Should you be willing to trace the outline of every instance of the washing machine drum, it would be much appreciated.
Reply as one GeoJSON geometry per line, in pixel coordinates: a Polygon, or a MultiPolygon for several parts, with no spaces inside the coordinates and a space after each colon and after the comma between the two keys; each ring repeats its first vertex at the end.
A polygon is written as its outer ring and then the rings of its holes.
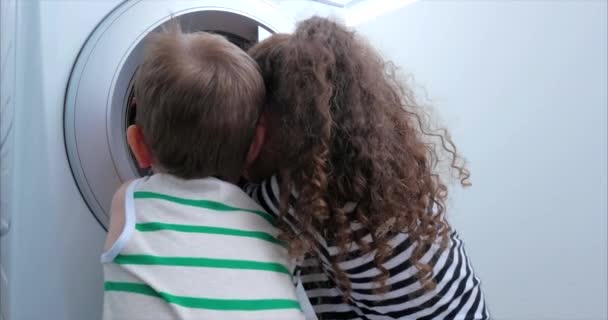
{"type": "Polygon", "coordinates": [[[65,142],[71,168],[78,187],[89,208],[104,228],[108,226],[109,218],[108,214],[113,194],[121,183],[145,174],[138,169],[128,148],[125,134],[127,126],[133,121],[134,113],[130,106],[133,76],[141,60],[143,41],[147,34],[159,28],[173,17],[179,20],[184,31],[211,31],[224,35],[231,41],[245,49],[270,34],[280,32],[291,32],[294,23],[277,8],[265,1],[244,0],[240,1],[217,0],[181,1],[126,1],[113,10],[96,28],[87,40],[78,57],[72,71],[67,90],[65,104],[65,142]]]}

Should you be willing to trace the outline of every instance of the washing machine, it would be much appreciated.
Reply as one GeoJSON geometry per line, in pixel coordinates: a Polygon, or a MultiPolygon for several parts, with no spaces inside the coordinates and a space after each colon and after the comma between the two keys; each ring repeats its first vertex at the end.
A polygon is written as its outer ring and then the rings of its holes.
{"type": "Polygon", "coordinates": [[[108,210],[113,192],[124,181],[147,173],[138,171],[126,145],[125,129],[133,120],[133,111],[129,107],[132,96],[132,81],[141,57],[142,44],[147,34],[159,28],[173,17],[177,17],[185,31],[212,31],[223,35],[244,49],[275,32],[291,32],[295,20],[315,14],[340,16],[336,5],[307,1],[204,0],[2,0],[1,14],[2,18],[2,88],[1,107],[2,140],[0,232],[0,317],[4,320],[70,320],[99,319],[102,305],[102,271],[99,259],[108,225],[108,210]]]}

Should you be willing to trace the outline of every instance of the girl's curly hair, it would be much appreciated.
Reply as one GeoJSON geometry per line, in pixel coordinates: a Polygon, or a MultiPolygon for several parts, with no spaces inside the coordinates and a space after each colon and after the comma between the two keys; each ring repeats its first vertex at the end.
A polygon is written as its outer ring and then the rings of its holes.
{"type": "Polygon", "coordinates": [[[441,177],[438,166],[443,155],[448,155],[449,167],[463,185],[467,185],[470,175],[446,130],[429,130],[429,114],[415,99],[412,90],[398,79],[395,66],[385,60],[363,39],[342,25],[325,18],[313,17],[300,23],[293,34],[275,35],[253,47],[249,52],[260,65],[267,89],[266,111],[273,120],[269,145],[280,153],[278,160],[280,183],[280,211],[283,219],[291,204],[296,220],[292,229],[283,221],[280,236],[289,243],[290,253],[295,257],[311,255],[321,259],[315,245],[320,234],[329,245],[338,246],[339,252],[333,258],[334,278],[348,299],[352,285],[338,263],[348,259],[355,243],[364,254],[373,254],[375,266],[381,271],[376,289],[379,293],[387,290],[388,270],[382,265],[393,255],[389,240],[398,233],[406,232],[414,248],[411,259],[418,271],[418,278],[425,287],[433,287],[432,266],[420,260],[429,246],[436,243],[446,244],[450,228],[444,217],[447,188],[441,177]],[[299,195],[290,200],[292,190],[299,195]]]}

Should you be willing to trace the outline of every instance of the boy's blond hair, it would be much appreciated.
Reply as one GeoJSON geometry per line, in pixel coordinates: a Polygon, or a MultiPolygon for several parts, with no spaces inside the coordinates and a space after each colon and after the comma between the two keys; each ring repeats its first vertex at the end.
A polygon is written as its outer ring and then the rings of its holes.
{"type": "Polygon", "coordinates": [[[221,36],[203,32],[183,33],[178,23],[172,23],[166,29],[148,36],[142,65],[138,69],[135,80],[136,124],[141,127],[145,141],[151,150],[155,164],[163,171],[187,179],[217,176],[228,179],[238,178],[245,164],[246,157],[255,132],[265,95],[264,83],[256,62],[245,52],[221,36]]]}

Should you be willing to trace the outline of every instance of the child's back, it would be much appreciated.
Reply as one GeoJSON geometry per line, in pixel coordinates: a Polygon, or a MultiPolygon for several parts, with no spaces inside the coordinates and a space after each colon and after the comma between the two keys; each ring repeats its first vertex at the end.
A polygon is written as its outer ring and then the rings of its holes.
{"type": "Polygon", "coordinates": [[[276,239],[277,230],[271,225],[272,218],[235,185],[213,178],[185,180],[166,174],[156,174],[148,178],[137,180],[129,185],[125,194],[125,228],[132,231],[119,253],[112,261],[112,252],[104,256],[105,290],[105,302],[104,315],[106,319],[298,319],[301,315],[294,293],[286,250],[276,239]]]}
{"type": "Polygon", "coordinates": [[[137,105],[136,125],[130,127],[127,134],[130,147],[141,167],[151,167],[156,174],[129,183],[120,188],[113,199],[110,228],[103,257],[105,284],[104,319],[304,319],[295,292],[287,249],[275,238],[278,232],[271,217],[234,184],[246,164],[257,156],[263,139],[256,126],[264,96],[264,84],[255,64],[244,52],[221,37],[204,33],[182,34],[175,25],[172,31],[154,34],[149,41],[143,64],[138,71],[135,90],[137,105]]]}

